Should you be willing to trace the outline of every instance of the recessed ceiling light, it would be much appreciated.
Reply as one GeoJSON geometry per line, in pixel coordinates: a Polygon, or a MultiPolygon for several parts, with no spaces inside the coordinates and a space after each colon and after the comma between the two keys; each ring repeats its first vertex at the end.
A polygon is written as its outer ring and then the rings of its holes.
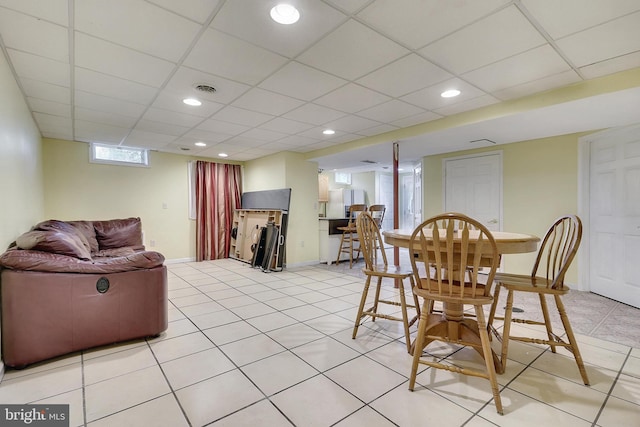
{"type": "Polygon", "coordinates": [[[325,131],[324,129],[322,133],[325,135],[331,135],[335,134],[335,131],[331,129],[326,129],[325,131]]]}
{"type": "Polygon", "coordinates": [[[183,103],[187,105],[194,106],[198,106],[202,105],[202,102],[194,98],[185,98],[184,100],[183,98],[183,103]]]}
{"type": "Polygon", "coordinates": [[[461,93],[459,90],[455,89],[449,89],[451,90],[447,90],[441,93],[441,97],[445,98],[449,98],[457,96],[461,93]]]}
{"type": "Polygon", "coordinates": [[[199,147],[206,147],[207,145],[206,143],[202,142],[197,142],[193,145],[195,145],[199,147]]]}
{"type": "Polygon", "coordinates": [[[300,17],[300,13],[294,6],[287,4],[282,3],[275,6],[270,10],[270,15],[273,20],[278,23],[287,25],[292,24],[298,21],[300,17]]]}
{"type": "Polygon", "coordinates": [[[224,157],[222,158],[227,157],[228,157],[228,154],[224,153],[219,153],[218,156],[220,157],[224,157]]]}

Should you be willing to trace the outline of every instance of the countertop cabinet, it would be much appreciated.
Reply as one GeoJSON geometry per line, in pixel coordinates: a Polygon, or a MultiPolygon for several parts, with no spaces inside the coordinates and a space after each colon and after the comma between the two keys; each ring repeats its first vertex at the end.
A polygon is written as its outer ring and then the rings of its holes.
{"type": "MultiPolygon", "coordinates": [[[[320,262],[330,265],[336,261],[342,235],[342,231],[336,229],[339,227],[346,226],[348,223],[348,218],[321,218],[319,221],[319,252],[320,262]]],[[[341,260],[348,260],[348,253],[341,253],[341,260]]]]}

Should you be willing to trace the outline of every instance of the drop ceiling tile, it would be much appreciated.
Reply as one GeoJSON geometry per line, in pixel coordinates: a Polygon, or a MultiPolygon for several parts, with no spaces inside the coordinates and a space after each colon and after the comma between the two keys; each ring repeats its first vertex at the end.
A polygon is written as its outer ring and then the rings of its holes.
{"type": "Polygon", "coordinates": [[[473,84],[486,91],[491,92],[536,80],[571,69],[569,66],[550,45],[545,45],[540,47],[489,65],[465,74],[461,77],[473,84]]]}
{"type": "Polygon", "coordinates": [[[177,137],[182,135],[189,131],[189,127],[181,126],[171,123],[150,120],[146,119],[142,119],[136,124],[135,129],[136,130],[155,133],[165,135],[169,135],[177,137]]]}
{"type": "Polygon", "coordinates": [[[221,0],[191,0],[187,2],[177,2],[174,0],[147,0],[150,2],[158,5],[166,9],[199,23],[205,23],[208,19],[208,18],[217,7],[221,0]]]}
{"type": "Polygon", "coordinates": [[[147,2],[138,0],[111,0],[107,2],[100,0],[83,0],[74,3],[75,18],[74,22],[76,30],[129,48],[141,52],[174,62],[179,61],[200,30],[202,26],[147,2]]]}
{"type": "Polygon", "coordinates": [[[249,126],[231,123],[227,121],[223,121],[214,119],[209,119],[200,124],[195,130],[201,130],[231,136],[240,134],[246,131],[251,128],[249,126]]]}
{"type": "Polygon", "coordinates": [[[129,128],[134,126],[137,121],[137,118],[108,112],[79,107],[76,105],[74,115],[75,119],[85,121],[105,124],[123,128],[129,128]]]}
{"type": "Polygon", "coordinates": [[[139,104],[148,104],[153,100],[157,93],[157,89],[152,87],[90,70],[75,67],[75,88],[80,91],[87,92],[95,94],[139,104]]]}
{"type": "Polygon", "coordinates": [[[179,140],[181,141],[175,141],[166,145],[160,149],[160,151],[184,155],[190,155],[188,156],[199,155],[203,151],[207,149],[207,147],[194,146],[195,142],[187,141],[179,140]]]}
{"type": "Polygon", "coordinates": [[[329,34],[298,57],[298,61],[348,80],[356,79],[377,69],[409,53],[407,49],[386,38],[355,20],[350,20],[329,34]]]}
{"type": "Polygon", "coordinates": [[[315,103],[337,110],[349,113],[353,113],[375,106],[391,99],[387,96],[355,84],[351,83],[315,100],[315,103]]]}
{"type": "Polygon", "coordinates": [[[123,145],[136,147],[159,148],[163,147],[175,140],[175,136],[169,135],[165,135],[157,133],[133,129],[123,142],[123,145]]]}
{"type": "Polygon", "coordinates": [[[46,57],[61,62],[69,62],[68,41],[68,31],[65,27],[3,8],[0,8],[0,25],[3,43],[6,47],[46,57]]]}
{"type": "Polygon", "coordinates": [[[59,86],[70,87],[69,65],[61,62],[35,55],[10,49],[6,49],[17,75],[21,78],[27,78],[53,84],[59,86]]]}
{"type": "Polygon", "coordinates": [[[635,52],[630,54],[600,62],[580,68],[580,71],[585,78],[590,79],[599,77],[625,70],[633,68],[640,67],[640,52],[635,52]]]}
{"type": "Polygon", "coordinates": [[[392,125],[386,124],[383,124],[356,132],[360,135],[367,136],[373,136],[387,132],[393,131],[398,129],[398,127],[392,125]]]}
{"type": "Polygon", "coordinates": [[[327,0],[327,2],[349,14],[355,13],[360,10],[364,6],[372,0],[327,0]]]}
{"type": "Polygon", "coordinates": [[[476,20],[509,2],[509,0],[498,0],[466,1],[462,2],[454,1],[428,0],[377,0],[358,14],[358,17],[379,30],[384,34],[400,42],[412,49],[418,49],[476,20]]]}
{"type": "Polygon", "coordinates": [[[315,125],[319,125],[346,115],[346,113],[311,103],[308,103],[281,116],[285,118],[311,124],[315,125]]]}
{"type": "Polygon", "coordinates": [[[253,139],[265,142],[271,142],[276,141],[288,136],[287,134],[282,133],[268,130],[259,128],[256,128],[249,130],[241,135],[242,137],[247,138],[253,139]]]}
{"type": "Polygon", "coordinates": [[[442,118],[442,116],[432,112],[426,112],[424,113],[418,114],[414,116],[408,117],[398,120],[391,122],[392,125],[400,127],[407,127],[428,122],[442,118]]]}
{"type": "Polygon", "coordinates": [[[118,99],[87,92],[77,90],[75,91],[74,102],[75,106],[102,112],[118,115],[125,116],[132,118],[137,119],[144,113],[146,107],[143,105],[118,99]]]}
{"type": "Polygon", "coordinates": [[[152,107],[145,112],[143,118],[148,120],[181,126],[190,128],[197,125],[203,121],[203,118],[194,115],[179,113],[178,112],[152,107]]]}
{"type": "Polygon", "coordinates": [[[274,119],[261,125],[260,128],[282,133],[287,134],[293,134],[301,132],[310,129],[313,125],[292,120],[287,119],[280,117],[274,119]]]}
{"type": "Polygon", "coordinates": [[[21,78],[20,82],[24,91],[27,96],[62,103],[69,103],[71,99],[69,87],[60,86],[36,80],[25,78],[21,78]]]}
{"type": "Polygon", "coordinates": [[[460,79],[455,78],[437,84],[405,96],[401,97],[402,100],[409,103],[423,108],[428,110],[432,110],[460,102],[478,97],[485,94],[485,93],[473,86],[460,79]],[[439,95],[448,89],[457,89],[462,92],[459,96],[452,98],[444,98],[439,95]]]}
{"type": "Polygon", "coordinates": [[[277,116],[292,110],[304,104],[303,101],[258,88],[254,88],[249,91],[232,103],[233,106],[249,110],[256,111],[277,116]]]}
{"type": "Polygon", "coordinates": [[[371,73],[356,81],[361,85],[394,97],[398,97],[451,78],[453,75],[423,58],[415,54],[410,54],[390,64],[371,73]]]}
{"type": "Polygon", "coordinates": [[[213,29],[207,29],[198,41],[184,62],[184,65],[209,73],[221,76],[239,82],[254,85],[261,81],[283,65],[288,60],[281,56],[236,38],[213,29]]]}
{"type": "Polygon", "coordinates": [[[68,26],[68,0],[33,0],[29,1],[21,0],[0,0],[0,6],[6,7],[33,16],[64,26],[68,26]]]}
{"type": "Polygon", "coordinates": [[[508,88],[494,92],[494,95],[501,100],[513,99],[556,88],[579,82],[582,80],[575,71],[571,70],[566,71],[537,80],[508,88]]]}
{"type": "Polygon", "coordinates": [[[547,43],[544,38],[530,23],[515,6],[510,6],[459,30],[435,42],[420,50],[419,53],[455,74],[461,74],[547,43]]]}
{"type": "Polygon", "coordinates": [[[168,82],[166,88],[185,96],[193,96],[201,100],[205,100],[220,103],[230,103],[251,88],[250,86],[197,70],[186,67],[180,67],[168,82]],[[206,85],[211,86],[215,89],[214,93],[203,92],[194,88],[198,85],[206,85]]]}
{"type": "Polygon", "coordinates": [[[457,114],[486,106],[495,104],[499,102],[499,100],[490,95],[484,95],[478,97],[451,105],[446,106],[435,110],[434,112],[443,116],[448,116],[457,114]]]}
{"type": "Polygon", "coordinates": [[[557,39],[586,29],[621,16],[640,10],[640,3],[636,0],[617,0],[597,1],[571,0],[522,0],[523,5],[553,39],[557,39]]]}
{"type": "Polygon", "coordinates": [[[76,31],[75,36],[75,66],[85,68],[135,82],[159,88],[165,81],[175,66],[171,62],[129,49],[76,31]]]}
{"type": "MultiPolygon", "coordinates": [[[[327,146],[350,142],[355,140],[362,139],[362,135],[347,133],[335,134],[332,138],[322,142],[326,142],[327,146]]],[[[320,148],[322,147],[317,147],[320,148]]]]}
{"type": "Polygon", "coordinates": [[[415,115],[420,113],[424,113],[424,110],[413,105],[394,99],[371,108],[358,112],[358,115],[364,117],[381,122],[388,122],[415,115]]]}
{"type": "Polygon", "coordinates": [[[244,134],[237,136],[235,136],[226,141],[225,140],[225,144],[232,145],[239,148],[253,148],[261,146],[265,144],[265,141],[258,139],[246,137],[244,134]]]}
{"type": "Polygon", "coordinates": [[[299,99],[310,101],[347,83],[347,81],[307,66],[296,62],[290,62],[281,69],[261,83],[259,87],[299,99]]]}
{"type": "Polygon", "coordinates": [[[276,144],[281,144],[281,145],[290,147],[311,146],[317,144],[320,140],[317,138],[313,138],[300,135],[293,135],[284,138],[278,141],[269,144],[266,146],[272,146],[272,147],[276,144]]]}
{"type": "Polygon", "coordinates": [[[329,122],[324,125],[324,128],[328,128],[337,131],[337,133],[355,133],[361,130],[375,126],[379,126],[380,122],[357,116],[353,115],[349,115],[339,119],[329,122]]]}
{"type": "Polygon", "coordinates": [[[315,0],[298,0],[295,4],[301,15],[300,19],[297,23],[290,25],[278,24],[269,17],[270,10],[276,3],[272,1],[256,0],[245,0],[241,1],[226,1],[212,22],[211,27],[290,58],[294,57],[325,34],[335,28],[346,19],[346,15],[322,2],[315,0]]]}
{"type": "Polygon", "coordinates": [[[75,135],[78,140],[88,142],[94,142],[119,143],[126,137],[129,132],[129,129],[105,124],[85,121],[76,119],[74,122],[75,135]]]}
{"type": "Polygon", "coordinates": [[[566,37],[557,41],[558,46],[576,66],[581,67],[634,52],[640,50],[640,11],[626,16],[589,29],[566,37]]]}
{"type": "Polygon", "coordinates": [[[72,134],[72,126],[71,119],[67,117],[52,115],[35,112],[33,114],[34,118],[37,123],[39,128],[44,131],[61,133],[68,134],[72,134]]]}
{"type": "Polygon", "coordinates": [[[151,106],[161,109],[168,110],[183,114],[186,114],[203,118],[210,116],[225,106],[223,104],[212,102],[202,99],[199,96],[198,98],[203,104],[199,106],[191,106],[184,103],[183,100],[186,96],[180,94],[171,90],[166,89],[161,91],[151,106]]]}
{"type": "Polygon", "coordinates": [[[68,132],[60,130],[52,130],[43,128],[41,129],[40,129],[43,137],[47,138],[65,140],[74,140],[73,133],[69,130],[68,132]]]}
{"type": "Polygon", "coordinates": [[[273,115],[264,114],[256,111],[252,111],[232,106],[227,106],[213,116],[214,119],[252,127],[260,125],[274,118],[273,115]]]}
{"type": "Polygon", "coordinates": [[[60,103],[52,101],[48,101],[43,99],[37,98],[27,97],[26,99],[30,108],[31,112],[35,112],[71,118],[71,105],[68,103],[60,103]]]}
{"type": "MultiPolygon", "coordinates": [[[[209,149],[202,151],[202,155],[218,158],[224,159],[224,157],[219,155],[219,153],[225,153],[230,156],[241,151],[245,149],[244,147],[237,147],[229,144],[223,143],[224,144],[219,144],[209,149]]],[[[228,160],[236,160],[234,159],[225,158],[228,160]]]]}
{"type": "Polygon", "coordinates": [[[218,143],[229,139],[231,135],[216,132],[212,132],[199,129],[192,129],[179,139],[183,140],[187,139],[195,141],[202,141],[208,143],[218,143]]]}

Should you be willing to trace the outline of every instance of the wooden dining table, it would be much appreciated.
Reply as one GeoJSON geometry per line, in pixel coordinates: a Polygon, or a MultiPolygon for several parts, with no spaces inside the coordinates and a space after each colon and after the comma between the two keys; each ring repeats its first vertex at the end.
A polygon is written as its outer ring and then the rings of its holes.
{"type": "MultiPolygon", "coordinates": [[[[482,355],[480,338],[476,321],[464,315],[464,308],[461,304],[443,303],[442,314],[428,314],[428,334],[432,336],[442,336],[445,341],[454,342],[459,341],[472,343],[473,347],[482,355]],[[459,327],[464,323],[465,327],[459,327]]],[[[539,237],[528,234],[500,231],[492,231],[491,233],[495,240],[499,255],[535,252],[540,241],[539,237]]],[[[410,240],[413,230],[405,229],[394,229],[382,231],[386,244],[402,248],[409,248],[410,240]]],[[[504,373],[504,368],[494,351],[493,358],[497,373],[504,373]]],[[[473,239],[474,232],[469,237],[473,239]]],[[[458,272],[455,274],[464,274],[464,272],[458,272]]],[[[416,350],[412,347],[412,353],[416,350]]],[[[426,340],[425,345],[430,341],[426,340]]]]}

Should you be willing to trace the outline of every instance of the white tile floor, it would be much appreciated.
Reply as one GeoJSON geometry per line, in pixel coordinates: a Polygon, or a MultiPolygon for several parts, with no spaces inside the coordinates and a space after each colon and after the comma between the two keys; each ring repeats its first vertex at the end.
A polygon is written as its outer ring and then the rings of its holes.
{"type": "MultiPolygon", "coordinates": [[[[640,345],[626,345],[583,334],[577,334],[592,386],[583,386],[574,360],[565,353],[553,354],[542,346],[512,343],[507,371],[498,377],[505,415],[497,415],[488,384],[485,380],[422,367],[415,392],[407,391],[411,358],[406,352],[401,324],[381,319],[361,325],[356,341],[350,338],[363,281],[358,266],[349,271],[343,267],[312,266],[268,274],[234,260],[169,265],[170,324],[168,330],[159,337],[95,349],[41,363],[22,370],[7,370],[0,385],[0,403],[69,403],[72,426],[339,426],[481,426],[640,426],[640,345]]],[[[428,353],[460,365],[482,363],[475,351],[435,342],[428,347],[428,353]]],[[[588,297],[593,310],[612,304],[607,299],[588,297]]],[[[385,284],[385,294],[396,294],[391,282],[385,284]]],[[[640,309],[630,313],[637,320],[640,309]]]]}

